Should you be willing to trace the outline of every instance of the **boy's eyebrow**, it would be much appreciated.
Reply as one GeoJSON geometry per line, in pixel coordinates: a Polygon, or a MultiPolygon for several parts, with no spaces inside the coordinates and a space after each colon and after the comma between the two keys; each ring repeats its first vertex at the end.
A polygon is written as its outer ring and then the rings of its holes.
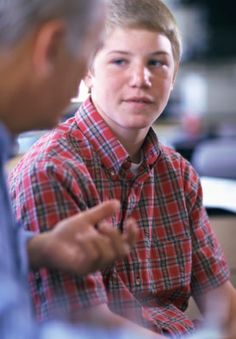
{"type": "Polygon", "coordinates": [[[169,52],[165,51],[156,51],[150,54],[151,55],[165,55],[169,56],[171,54],[169,52]]]}
{"type": "MultiPolygon", "coordinates": [[[[111,51],[110,51],[106,54],[110,55],[111,54],[117,54],[130,55],[134,54],[132,52],[121,50],[113,50],[111,51]]],[[[170,54],[166,51],[160,50],[162,51],[155,51],[148,54],[150,56],[166,55],[169,56],[170,54]]]]}
{"type": "Polygon", "coordinates": [[[128,55],[133,54],[131,52],[120,50],[112,50],[107,53],[108,55],[118,53],[116,54],[121,54],[128,55]]]}

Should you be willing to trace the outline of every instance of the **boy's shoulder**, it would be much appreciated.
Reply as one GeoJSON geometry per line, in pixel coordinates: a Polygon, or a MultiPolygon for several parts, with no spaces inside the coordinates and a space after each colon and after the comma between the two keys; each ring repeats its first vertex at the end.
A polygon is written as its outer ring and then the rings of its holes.
{"type": "Polygon", "coordinates": [[[26,175],[35,172],[44,172],[49,170],[50,167],[62,172],[71,169],[74,167],[85,166],[84,161],[88,156],[92,157],[88,142],[76,125],[74,119],[72,118],[53,129],[45,133],[23,156],[10,173],[9,178],[18,175],[26,175]]]}
{"type": "Polygon", "coordinates": [[[161,142],[159,145],[159,146],[161,157],[166,160],[172,161],[183,162],[187,162],[187,160],[178,152],[174,149],[174,147],[162,144],[161,142]]]}

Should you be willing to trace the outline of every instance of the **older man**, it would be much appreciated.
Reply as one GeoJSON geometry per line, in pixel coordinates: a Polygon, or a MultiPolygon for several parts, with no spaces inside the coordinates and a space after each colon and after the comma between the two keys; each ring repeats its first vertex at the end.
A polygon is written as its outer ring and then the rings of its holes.
{"type": "Polygon", "coordinates": [[[49,128],[55,125],[59,119],[62,110],[77,90],[79,82],[84,74],[90,54],[98,42],[98,38],[103,26],[104,10],[102,1],[96,0],[37,0],[33,1],[23,0],[0,0],[0,73],[1,77],[0,88],[1,92],[0,107],[0,210],[1,217],[0,232],[0,339],[50,337],[46,330],[36,330],[31,311],[31,305],[26,281],[27,265],[27,254],[32,268],[45,266],[55,269],[60,269],[79,274],[84,274],[102,267],[116,258],[127,254],[135,239],[136,228],[132,220],[127,222],[127,232],[123,235],[112,229],[106,222],[100,225],[100,221],[113,215],[119,208],[119,203],[115,200],[104,203],[90,210],[60,222],[54,230],[35,236],[26,234],[16,225],[12,216],[3,167],[11,148],[13,135],[30,129],[49,128]]]}

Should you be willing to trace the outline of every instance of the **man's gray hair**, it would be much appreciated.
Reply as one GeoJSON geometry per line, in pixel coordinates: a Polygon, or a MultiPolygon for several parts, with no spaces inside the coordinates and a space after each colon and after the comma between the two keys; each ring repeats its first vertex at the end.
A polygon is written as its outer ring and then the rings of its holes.
{"type": "Polygon", "coordinates": [[[72,50],[78,50],[79,45],[91,23],[97,10],[99,10],[99,0],[0,0],[0,49],[8,47],[14,44],[40,25],[52,19],[62,19],[66,22],[68,30],[68,35],[67,35],[69,46],[72,50]],[[97,8],[93,8],[94,5],[97,8]]]}

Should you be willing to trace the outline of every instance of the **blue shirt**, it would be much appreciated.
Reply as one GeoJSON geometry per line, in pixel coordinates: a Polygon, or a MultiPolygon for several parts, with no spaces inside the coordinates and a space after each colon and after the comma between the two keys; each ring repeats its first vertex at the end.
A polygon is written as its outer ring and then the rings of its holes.
{"type": "Polygon", "coordinates": [[[33,322],[31,308],[31,303],[28,291],[26,271],[27,265],[25,249],[25,241],[27,237],[15,223],[13,217],[8,192],[4,170],[4,164],[10,154],[12,147],[12,138],[4,126],[0,124],[0,339],[21,339],[33,338],[32,333],[32,326],[33,322]]]}

